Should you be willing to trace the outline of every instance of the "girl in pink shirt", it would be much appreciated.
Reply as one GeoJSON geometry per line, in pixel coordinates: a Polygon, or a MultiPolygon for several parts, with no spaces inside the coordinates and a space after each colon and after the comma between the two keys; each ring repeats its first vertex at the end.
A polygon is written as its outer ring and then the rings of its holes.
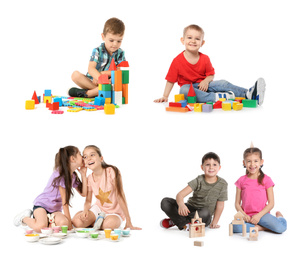
{"type": "Polygon", "coordinates": [[[121,176],[117,167],[105,163],[100,150],[97,146],[90,145],[85,148],[83,154],[84,161],[86,166],[94,172],[88,176],[88,191],[83,211],[78,212],[74,217],[72,221],[75,227],[88,227],[94,224],[95,229],[109,229],[119,228],[124,220],[126,221],[125,228],[136,229],[142,229],[133,226],[131,220],[128,209],[125,196],[123,189],[121,176]],[[92,206],[92,195],[96,197],[96,202],[92,206]]]}
{"type": "Polygon", "coordinates": [[[87,182],[86,173],[87,169],[83,165],[83,159],[77,147],[72,146],[68,146],[60,149],[55,158],[55,169],[50,178],[44,190],[33,202],[34,205],[33,210],[29,209],[26,210],[17,215],[14,220],[14,225],[19,226],[25,224],[40,234],[42,228],[49,226],[47,214],[53,214],[55,223],[56,226],[68,225],[68,229],[72,229],[71,218],[69,210],[70,200],[73,195],[73,187],[85,198],[87,191],[87,182]],[[77,175],[76,170],[80,172],[82,181],[81,182],[77,175]],[[32,214],[34,218],[30,218],[32,214]]]}
{"type": "MultiPolygon", "coordinates": [[[[278,233],[282,233],[286,230],[287,226],[286,220],[285,220],[280,212],[276,212],[276,217],[271,215],[270,212],[274,206],[274,195],[273,190],[274,184],[270,177],[264,174],[261,169],[263,165],[262,153],[260,149],[252,147],[247,149],[244,153],[244,158],[243,163],[246,170],[246,175],[242,176],[235,183],[236,187],[236,195],[235,206],[236,210],[242,212],[244,215],[244,219],[247,223],[247,232],[249,232],[249,228],[256,226],[261,230],[269,230],[278,233]]],[[[241,225],[233,225],[233,232],[241,233],[242,229],[241,225]]]]}

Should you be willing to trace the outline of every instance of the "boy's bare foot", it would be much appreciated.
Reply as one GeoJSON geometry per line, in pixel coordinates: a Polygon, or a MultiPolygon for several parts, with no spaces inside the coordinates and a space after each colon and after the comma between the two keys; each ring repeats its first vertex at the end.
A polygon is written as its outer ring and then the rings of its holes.
{"type": "Polygon", "coordinates": [[[280,213],[282,212],[277,211],[276,214],[277,219],[278,217],[282,217],[284,216],[280,213]]]}

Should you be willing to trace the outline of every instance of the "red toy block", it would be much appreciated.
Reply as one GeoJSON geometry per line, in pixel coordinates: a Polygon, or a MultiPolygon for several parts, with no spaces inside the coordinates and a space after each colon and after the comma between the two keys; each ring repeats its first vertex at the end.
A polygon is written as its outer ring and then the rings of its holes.
{"type": "Polygon", "coordinates": [[[187,95],[188,97],[192,97],[196,96],[193,85],[191,83],[189,91],[187,95]]]}
{"type": "Polygon", "coordinates": [[[181,107],[181,103],[175,102],[169,102],[169,107],[181,107]]]}
{"type": "Polygon", "coordinates": [[[113,57],[112,59],[108,70],[111,71],[116,71],[117,70],[114,59],[113,57]]]}
{"type": "MultiPolygon", "coordinates": [[[[51,104],[49,104],[49,110],[59,110],[59,102],[55,102],[51,104]]],[[[47,104],[46,105],[47,107],[47,104]]]]}
{"type": "Polygon", "coordinates": [[[120,62],[117,66],[118,67],[129,67],[129,65],[128,61],[124,61],[120,62]]]}
{"type": "Polygon", "coordinates": [[[35,102],[35,104],[39,104],[39,101],[35,90],[32,97],[32,100],[36,101],[35,102]]]}
{"type": "Polygon", "coordinates": [[[110,84],[109,79],[107,74],[101,74],[98,79],[98,83],[101,84],[110,84]]]}
{"type": "Polygon", "coordinates": [[[222,101],[218,101],[213,105],[213,109],[221,109],[222,107],[222,101]]]}

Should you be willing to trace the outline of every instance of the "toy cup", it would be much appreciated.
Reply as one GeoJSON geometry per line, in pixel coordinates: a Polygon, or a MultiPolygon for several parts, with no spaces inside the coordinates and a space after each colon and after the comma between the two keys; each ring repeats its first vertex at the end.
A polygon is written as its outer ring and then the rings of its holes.
{"type": "Polygon", "coordinates": [[[121,234],[121,229],[114,229],[114,232],[117,236],[118,234],[118,240],[120,238],[121,234]]]}
{"type": "Polygon", "coordinates": [[[127,236],[131,235],[130,234],[130,229],[125,229],[127,230],[122,230],[122,235],[127,236]]]}
{"type": "Polygon", "coordinates": [[[118,240],[119,237],[118,234],[111,234],[110,236],[111,240],[115,240],[114,241],[118,240]]]}
{"type": "Polygon", "coordinates": [[[92,233],[90,234],[91,238],[98,238],[98,235],[100,234],[96,233],[92,233]]]}
{"type": "Polygon", "coordinates": [[[64,225],[66,226],[61,226],[62,233],[67,233],[68,229],[68,226],[64,225]]]}
{"type": "Polygon", "coordinates": [[[61,229],[60,226],[54,226],[53,229],[54,233],[58,233],[60,230],[61,229]]]}
{"type": "Polygon", "coordinates": [[[110,238],[111,233],[111,229],[104,229],[105,235],[106,238],[110,238]]]}

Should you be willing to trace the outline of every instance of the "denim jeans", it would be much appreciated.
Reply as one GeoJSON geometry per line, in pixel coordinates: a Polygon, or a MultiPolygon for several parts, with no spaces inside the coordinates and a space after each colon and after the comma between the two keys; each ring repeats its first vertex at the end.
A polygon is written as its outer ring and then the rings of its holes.
{"type": "MultiPolygon", "coordinates": [[[[280,217],[278,218],[268,213],[262,217],[258,223],[258,225],[262,226],[262,227],[266,228],[271,231],[279,234],[283,233],[287,228],[287,224],[286,220],[282,217],[280,217]]],[[[242,225],[233,225],[233,233],[242,233],[242,225]]],[[[248,233],[250,228],[250,227],[254,227],[255,225],[250,223],[246,223],[247,231],[248,233]]]]}
{"type": "MultiPolygon", "coordinates": [[[[235,97],[246,97],[247,89],[240,87],[234,85],[225,80],[217,80],[219,81],[214,81],[210,82],[208,88],[207,92],[202,91],[198,89],[198,87],[199,83],[193,83],[193,85],[196,95],[197,103],[214,102],[216,102],[216,92],[226,92],[231,91],[234,93],[235,97]]],[[[180,89],[180,94],[184,94],[185,98],[186,99],[187,99],[187,95],[189,91],[190,85],[191,84],[184,84],[180,89]]]]}
{"type": "Polygon", "coordinates": [[[166,214],[180,230],[182,230],[184,226],[191,222],[191,219],[195,217],[194,216],[196,211],[197,210],[200,218],[202,218],[202,222],[207,226],[211,223],[211,215],[208,208],[199,208],[197,209],[193,207],[187,203],[185,204],[188,208],[190,212],[187,216],[183,216],[179,215],[178,210],[178,205],[175,199],[171,198],[163,198],[161,202],[161,208],[166,214]]]}

